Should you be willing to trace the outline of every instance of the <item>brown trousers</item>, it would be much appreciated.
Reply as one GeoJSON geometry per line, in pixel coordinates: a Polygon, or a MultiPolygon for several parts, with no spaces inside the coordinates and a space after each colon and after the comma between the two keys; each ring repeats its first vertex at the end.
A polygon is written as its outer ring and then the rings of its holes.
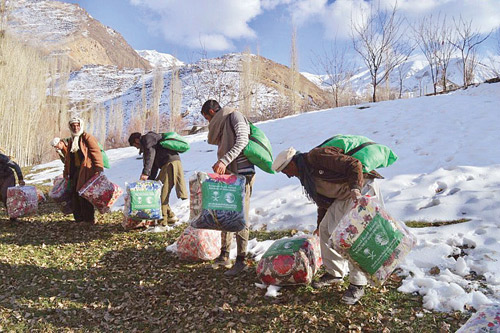
{"type": "Polygon", "coordinates": [[[182,164],[180,160],[175,161],[169,162],[163,165],[158,176],[157,176],[156,180],[161,181],[163,184],[161,195],[163,221],[166,223],[168,218],[174,217],[175,215],[171,208],[169,204],[169,197],[172,190],[175,185],[176,193],[177,197],[181,199],[186,199],[190,196],[187,191],[186,186],[182,164]]]}
{"type": "MultiPolygon", "coordinates": [[[[245,257],[247,252],[248,241],[249,235],[249,217],[250,199],[252,192],[253,185],[255,180],[255,174],[246,176],[245,193],[245,215],[246,225],[244,229],[236,233],[237,256],[241,257],[245,257]]],[[[221,252],[229,252],[232,243],[233,237],[233,232],[224,232],[224,230],[221,234],[221,252]]]]}

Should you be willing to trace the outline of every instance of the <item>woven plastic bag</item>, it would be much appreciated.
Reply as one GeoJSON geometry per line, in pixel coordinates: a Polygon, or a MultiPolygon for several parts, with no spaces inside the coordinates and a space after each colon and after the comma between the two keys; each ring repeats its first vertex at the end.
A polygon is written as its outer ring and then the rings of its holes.
{"type": "Polygon", "coordinates": [[[109,212],[111,207],[118,199],[123,193],[123,190],[117,185],[108,180],[108,179],[103,173],[99,173],[92,177],[86,182],[78,193],[79,195],[87,200],[102,214],[109,212]]]}
{"type": "Polygon", "coordinates": [[[465,333],[488,332],[495,333],[500,332],[500,304],[495,304],[493,305],[485,305],[479,308],[479,310],[473,315],[469,319],[456,333],[465,333]]]}
{"type": "Polygon", "coordinates": [[[130,218],[126,216],[125,215],[122,223],[122,227],[126,230],[130,230],[142,228],[146,228],[150,226],[155,226],[156,224],[156,220],[139,220],[130,218]]]}
{"type": "Polygon", "coordinates": [[[375,285],[382,285],[385,281],[416,244],[416,239],[404,224],[392,218],[378,203],[375,197],[364,196],[360,202],[341,219],[331,235],[330,242],[335,250],[345,257],[353,264],[365,272],[370,282],[375,285]]]}
{"type": "Polygon", "coordinates": [[[245,228],[246,223],[244,211],[245,211],[245,177],[233,175],[221,175],[212,173],[196,172],[190,179],[190,220],[191,226],[195,228],[221,230],[231,232],[238,232],[245,228]]]}
{"type": "Polygon", "coordinates": [[[198,229],[188,226],[177,240],[177,253],[180,259],[187,260],[212,260],[216,258],[220,255],[221,241],[221,232],[217,230],[198,229]]]}
{"type": "Polygon", "coordinates": [[[60,175],[55,178],[53,182],[54,184],[51,190],[49,191],[48,196],[54,200],[58,205],[62,213],[66,214],[70,214],[74,211],[72,210],[71,197],[71,193],[68,188],[68,181],[62,176],[64,175],[60,175]]]}
{"type": "Polygon", "coordinates": [[[148,180],[140,181],[130,183],[126,183],[126,191],[125,202],[123,210],[124,215],[129,218],[139,220],[159,220],[163,219],[162,212],[161,196],[162,184],[160,181],[148,180]]]}
{"type": "Polygon", "coordinates": [[[36,188],[33,186],[15,186],[7,188],[7,211],[10,218],[16,218],[36,213],[38,209],[38,196],[36,188]]]}
{"type": "Polygon", "coordinates": [[[266,285],[286,285],[307,284],[311,283],[313,277],[321,265],[319,237],[311,235],[305,235],[290,238],[286,238],[275,241],[264,254],[258,264],[256,270],[258,278],[266,285]]]}

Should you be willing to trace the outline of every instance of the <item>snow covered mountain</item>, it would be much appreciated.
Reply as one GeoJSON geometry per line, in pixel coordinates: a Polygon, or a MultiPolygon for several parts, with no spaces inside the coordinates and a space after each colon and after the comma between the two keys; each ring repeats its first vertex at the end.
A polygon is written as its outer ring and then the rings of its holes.
{"type": "Polygon", "coordinates": [[[141,57],[137,53],[118,32],[94,19],[83,9],[75,4],[46,0],[17,0],[8,2],[8,23],[7,32],[50,55],[66,54],[70,59],[73,70],[88,64],[101,65],[112,65],[122,68],[135,68],[150,69],[151,67],[148,61],[141,57]]]}
{"type": "Polygon", "coordinates": [[[149,61],[150,64],[155,68],[162,68],[169,69],[174,66],[180,67],[185,65],[185,63],[181,61],[172,55],[164,53],[161,53],[155,50],[135,50],[140,56],[149,61]]]}

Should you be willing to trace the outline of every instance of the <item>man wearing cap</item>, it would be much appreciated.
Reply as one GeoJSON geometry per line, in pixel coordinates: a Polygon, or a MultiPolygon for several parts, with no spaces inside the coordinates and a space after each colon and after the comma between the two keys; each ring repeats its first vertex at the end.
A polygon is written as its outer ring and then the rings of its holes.
{"type": "MultiPolygon", "coordinates": [[[[16,182],[13,170],[16,172],[19,184],[23,187],[25,184],[21,169],[18,164],[11,160],[9,156],[0,153],[0,199],[4,204],[7,209],[7,188],[15,186],[16,182]]],[[[11,221],[16,221],[16,218],[10,218],[11,221]]]]}
{"type": "Polygon", "coordinates": [[[62,139],[58,137],[55,137],[51,142],[51,146],[54,147],[57,153],[63,164],[65,163],[65,157],[68,151],[68,147],[67,142],[68,144],[68,139],[62,139]]]}
{"type": "MultiPolygon", "coordinates": [[[[201,112],[205,119],[209,121],[208,143],[213,144],[218,146],[217,155],[218,160],[212,167],[213,171],[219,174],[226,174],[230,173],[245,176],[246,180],[245,191],[245,219],[247,223],[246,227],[241,231],[236,233],[236,238],[237,252],[236,261],[232,268],[224,273],[227,276],[235,276],[239,274],[246,268],[246,264],[245,260],[247,251],[249,232],[248,222],[250,198],[255,177],[255,170],[254,166],[246,157],[242,152],[248,143],[250,131],[249,122],[241,113],[229,107],[221,108],[218,102],[214,100],[208,100],[203,104],[201,112]]],[[[232,243],[233,233],[227,232],[222,232],[221,247],[221,254],[215,261],[215,266],[219,266],[230,267],[229,252],[232,243]]]]}
{"type": "Polygon", "coordinates": [[[63,176],[69,180],[72,197],[72,205],[74,218],[76,222],[85,222],[95,224],[94,207],[90,202],[79,196],[78,192],[89,179],[95,175],[103,171],[103,159],[99,145],[95,137],[83,130],[84,126],[83,120],[77,117],[72,117],[69,122],[69,128],[71,133],[71,137],[68,142],[68,147],[69,151],[66,155],[63,176]]]}
{"type": "Polygon", "coordinates": [[[344,154],[342,149],[335,147],[314,148],[307,153],[301,153],[290,147],[278,155],[273,164],[273,170],[283,173],[289,177],[298,177],[308,198],[316,202],[318,215],[316,233],[320,236],[321,255],[326,272],[319,280],[312,283],[313,287],[319,288],[343,281],[344,277],[348,271],[350,284],[342,298],[342,302],[351,305],[357,303],[364,294],[364,287],[368,282],[363,272],[352,265],[337,252],[330,247],[328,243],[332,232],[342,218],[353,206],[362,195],[369,195],[381,198],[378,186],[374,181],[375,178],[383,178],[378,172],[363,173],[361,162],[355,158],[344,154]]]}

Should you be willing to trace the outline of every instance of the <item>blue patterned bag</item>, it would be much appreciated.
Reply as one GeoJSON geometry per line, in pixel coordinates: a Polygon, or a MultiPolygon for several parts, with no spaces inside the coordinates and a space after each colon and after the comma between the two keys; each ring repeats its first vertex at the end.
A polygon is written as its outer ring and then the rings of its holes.
{"type": "Polygon", "coordinates": [[[131,183],[126,183],[126,192],[124,210],[124,215],[132,219],[157,220],[163,219],[161,207],[161,197],[162,183],[159,181],[148,180],[144,181],[139,181],[131,183]]]}

